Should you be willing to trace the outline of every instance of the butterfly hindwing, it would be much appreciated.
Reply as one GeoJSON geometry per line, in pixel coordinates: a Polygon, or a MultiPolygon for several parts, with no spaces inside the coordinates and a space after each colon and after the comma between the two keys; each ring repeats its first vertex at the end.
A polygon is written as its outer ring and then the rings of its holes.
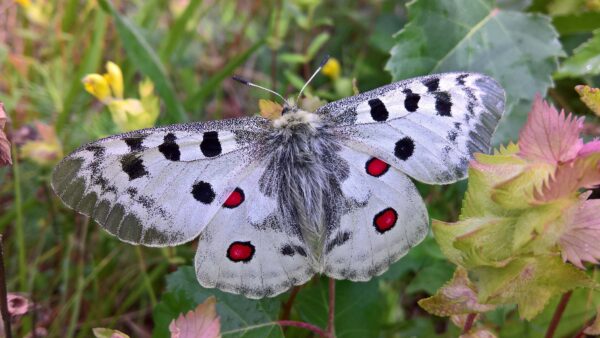
{"type": "Polygon", "coordinates": [[[491,78],[480,74],[466,73],[445,73],[416,78],[398,82],[325,105],[317,110],[345,139],[347,144],[353,148],[384,160],[417,180],[428,183],[445,184],[464,178],[468,164],[474,152],[488,152],[491,136],[504,109],[504,92],[497,82],[491,78]]]}
{"type": "Polygon", "coordinates": [[[428,215],[422,199],[414,185],[406,175],[379,159],[349,148],[343,148],[339,154],[350,166],[350,176],[341,184],[342,192],[346,198],[352,201],[352,206],[340,218],[339,227],[328,235],[324,252],[323,272],[330,277],[360,281],[365,281],[386,271],[389,265],[407,253],[409,249],[418,244],[426,236],[428,229],[428,215]]]}
{"type": "Polygon", "coordinates": [[[243,175],[256,147],[254,140],[264,132],[265,120],[261,118],[246,118],[224,121],[175,125],[167,127],[147,129],[113,136],[90,143],[78,149],[61,161],[53,173],[52,184],[56,192],[68,206],[94,219],[110,233],[127,242],[156,246],[173,245],[189,241],[198,235],[230,193],[227,189],[239,176],[243,175]]]}
{"type": "Polygon", "coordinates": [[[201,233],[195,262],[198,281],[205,287],[216,287],[222,290],[245,295],[250,298],[261,298],[265,296],[273,296],[285,291],[292,286],[302,284],[309,280],[315,272],[310,263],[310,251],[299,234],[294,234],[289,226],[290,222],[284,219],[277,204],[277,196],[266,196],[261,189],[260,179],[264,174],[266,165],[260,165],[239,183],[208,225],[201,233]]]}

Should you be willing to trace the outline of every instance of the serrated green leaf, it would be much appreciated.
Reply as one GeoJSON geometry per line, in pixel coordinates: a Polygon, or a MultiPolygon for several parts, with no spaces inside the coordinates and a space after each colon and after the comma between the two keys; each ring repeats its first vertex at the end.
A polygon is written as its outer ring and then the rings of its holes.
{"type": "Polygon", "coordinates": [[[166,115],[164,122],[169,123],[186,122],[188,118],[175,92],[175,90],[158,56],[140,32],[136,26],[118,12],[110,0],[98,0],[101,7],[114,18],[119,36],[128,55],[141,72],[152,80],[158,93],[163,100],[166,106],[166,115]]]}
{"type": "MultiPolygon", "coordinates": [[[[383,296],[379,290],[377,278],[367,282],[336,281],[335,328],[337,337],[354,338],[361,338],[378,337],[385,317],[383,304],[385,303],[383,296]]],[[[294,306],[298,311],[303,321],[325,328],[327,324],[328,312],[328,279],[323,277],[303,287],[298,294],[294,306]]]]}
{"type": "Polygon", "coordinates": [[[482,267],[471,270],[469,276],[479,292],[479,301],[484,303],[495,304],[517,303],[520,315],[524,319],[530,320],[540,313],[552,297],[573,289],[581,287],[590,288],[597,288],[597,284],[584,272],[570,264],[564,263],[558,255],[542,255],[538,256],[516,259],[503,268],[482,267]]]}
{"type": "Polygon", "coordinates": [[[501,123],[500,129],[507,128],[504,132],[497,134],[516,137],[517,128],[508,120],[517,119],[520,123],[524,121],[523,115],[528,112],[522,108],[529,106],[536,92],[545,92],[552,83],[551,74],[557,69],[557,57],[563,55],[562,48],[548,17],[537,14],[528,14],[497,9],[493,0],[471,1],[467,0],[428,1],[418,0],[408,4],[409,22],[396,36],[396,44],[391,51],[391,57],[386,66],[395,81],[424,74],[451,71],[473,71],[485,73],[497,79],[505,88],[507,95],[507,115],[501,123]]]}
{"type": "Polygon", "coordinates": [[[168,324],[180,314],[191,310],[211,296],[215,296],[217,301],[217,309],[221,322],[221,332],[223,337],[270,338],[283,337],[283,333],[280,327],[274,323],[278,318],[281,301],[281,297],[269,298],[258,300],[251,300],[239,295],[222,292],[216,289],[207,289],[200,286],[197,281],[193,267],[180,267],[177,271],[167,276],[167,291],[154,311],[155,329],[152,337],[163,337],[168,336],[168,324]]]}
{"type": "Polygon", "coordinates": [[[574,77],[588,75],[596,75],[600,74],[600,29],[598,29],[593,32],[593,36],[588,40],[575,49],[573,55],[566,59],[562,64],[556,75],[557,78],[570,77],[574,77]]]}
{"type": "Polygon", "coordinates": [[[585,103],[587,107],[591,110],[598,116],[600,116],[600,88],[594,88],[584,85],[579,85],[574,88],[580,96],[581,101],[585,103]]]}

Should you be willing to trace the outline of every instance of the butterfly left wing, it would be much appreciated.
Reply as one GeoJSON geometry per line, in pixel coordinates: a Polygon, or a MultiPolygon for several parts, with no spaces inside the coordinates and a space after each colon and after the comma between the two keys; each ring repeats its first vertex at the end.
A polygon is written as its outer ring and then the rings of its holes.
{"type": "Polygon", "coordinates": [[[250,298],[272,297],[285,291],[295,285],[303,284],[313,276],[315,271],[311,264],[311,253],[299,232],[294,232],[293,221],[285,218],[280,211],[277,193],[267,193],[261,190],[261,179],[269,169],[264,162],[249,170],[250,174],[241,181],[200,235],[195,261],[196,274],[201,285],[208,288],[216,287],[222,290],[243,295],[250,298]]]}
{"type": "Polygon", "coordinates": [[[472,73],[446,73],[432,75],[401,81],[364,93],[327,104],[316,111],[331,127],[348,146],[381,159],[403,172],[420,181],[433,184],[448,184],[465,177],[468,164],[474,152],[489,152],[490,140],[504,109],[504,91],[495,80],[485,75],[472,73]]]}
{"type": "Polygon", "coordinates": [[[349,176],[341,183],[341,189],[348,205],[339,222],[339,226],[328,233],[324,249],[323,273],[333,278],[357,281],[365,281],[386,271],[389,266],[407,253],[409,249],[421,242],[426,236],[428,229],[428,214],[423,201],[411,180],[404,174],[381,160],[344,146],[338,154],[350,167],[349,176]]]}

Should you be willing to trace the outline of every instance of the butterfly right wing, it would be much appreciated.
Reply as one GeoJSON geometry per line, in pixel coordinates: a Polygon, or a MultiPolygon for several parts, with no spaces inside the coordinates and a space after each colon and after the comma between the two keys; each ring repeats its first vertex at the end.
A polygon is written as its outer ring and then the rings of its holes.
{"type": "Polygon", "coordinates": [[[294,231],[293,222],[285,218],[279,207],[277,192],[273,192],[268,195],[260,189],[264,184],[261,178],[269,176],[268,170],[274,170],[267,165],[267,160],[249,169],[249,175],[242,179],[205,229],[201,232],[195,262],[196,274],[201,285],[209,288],[216,287],[225,291],[244,295],[249,298],[273,297],[296,285],[303,284],[313,276],[315,271],[311,264],[311,252],[298,231],[294,231]]]}
{"type": "Polygon", "coordinates": [[[52,178],[52,186],[63,202],[75,210],[92,218],[111,234],[128,243],[155,246],[175,245],[189,241],[196,237],[217,211],[235,186],[235,181],[247,171],[247,164],[254,160],[254,153],[269,121],[255,117],[185,124],[141,130],[113,136],[84,145],[69,155],[56,166],[52,178]]]}

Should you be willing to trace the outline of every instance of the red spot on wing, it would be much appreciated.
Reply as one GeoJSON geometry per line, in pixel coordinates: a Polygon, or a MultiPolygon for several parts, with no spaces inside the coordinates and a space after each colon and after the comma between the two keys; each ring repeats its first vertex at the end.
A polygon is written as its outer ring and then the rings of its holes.
{"type": "Polygon", "coordinates": [[[366,162],[366,166],[365,167],[368,174],[375,177],[379,177],[386,173],[389,169],[390,165],[383,161],[377,158],[372,158],[366,162]]]}
{"type": "Polygon", "coordinates": [[[375,215],[373,220],[373,224],[377,231],[381,233],[385,233],[393,228],[397,222],[398,216],[397,212],[392,208],[387,208],[375,215]]]}
{"type": "Polygon", "coordinates": [[[230,195],[224,203],[223,206],[227,208],[234,208],[238,206],[243,203],[245,199],[245,195],[242,189],[238,188],[236,188],[230,195]]]}
{"type": "Polygon", "coordinates": [[[227,258],[234,262],[248,262],[253,258],[255,251],[255,247],[249,242],[243,242],[237,241],[232,243],[229,247],[227,251],[227,258]]]}

